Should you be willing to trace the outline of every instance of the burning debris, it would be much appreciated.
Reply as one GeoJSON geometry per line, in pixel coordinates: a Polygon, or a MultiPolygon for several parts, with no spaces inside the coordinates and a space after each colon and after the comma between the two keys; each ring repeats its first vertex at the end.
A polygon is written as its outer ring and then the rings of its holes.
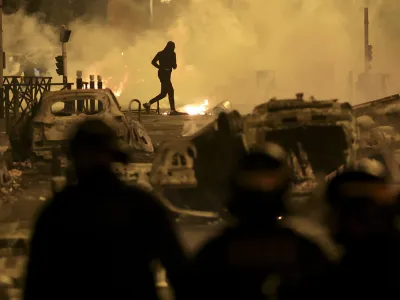
{"type": "MultiPolygon", "coordinates": [[[[191,116],[200,115],[206,115],[209,108],[209,103],[208,99],[204,99],[203,103],[201,104],[192,104],[186,105],[178,109],[178,111],[180,111],[188,115],[193,115],[191,116]]],[[[170,113],[168,112],[164,112],[163,115],[167,115],[170,113]]]]}
{"type": "MultiPolygon", "coordinates": [[[[101,87],[103,90],[104,89],[108,88],[112,90],[115,96],[117,97],[121,96],[122,93],[125,87],[129,77],[129,73],[126,73],[121,81],[120,80],[117,84],[113,83],[114,79],[113,77],[109,77],[105,79],[102,79],[102,85],[101,87]]],[[[98,85],[95,85],[96,90],[97,89],[101,89],[100,88],[98,85]]],[[[84,89],[88,89],[90,88],[84,85],[83,88],[84,89]]],[[[96,73],[92,73],[90,74],[94,74],[96,73]]],[[[88,83],[90,80],[89,78],[88,83]]],[[[90,75],[93,76],[95,75],[90,75]]]]}
{"type": "Polygon", "coordinates": [[[204,115],[206,114],[208,109],[209,109],[209,103],[208,99],[204,99],[204,101],[202,104],[198,105],[186,105],[179,109],[179,110],[184,112],[190,115],[204,115]]]}
{"type": "MultiPolygon", "coordinates": [[[[111,77],[103,78],[102,83],[102,87],[95,85],[95,88],[103,88],[103,89],[107,88],[111,89],[116,97],[120,97],[128,81],[130,73],[127,71],[125,71],[122,77],[122,79],[118,79],[112,76],[111,77]]],[[[91,71],[87,73],[90,74],[95,77],[100,75],[99,69],[95,66],[94,66],[87,68],[91,71]]],[[[121,52],[121,56],[124,56],[124,52],[121,52]]],[[[88,83],[91,80],[87,80],[88,83]]],[[[124,67],[127,68],[127,66],[124,67]]]]}
{"type": "Polygon", "coordinates": [[[129,73],[125,73],[122,80],[117,84],[113,84],[113,77],[108,77],[110,78],[103,79],[103,88],[109,88],[113,91],[115,96],[117,97],[121,96],[122,93],[125,87],[129,77],[129,73]]]}
{"type": "Polygon", "coordinates": [[[208,116],[206,117],[193,120],[189,120],[184,122],[181,137],[186,137],[194,135],[201,130],[214,121],[220,113],[229,113],[232,109],[232,104],[228,101],[224,101],[212,108],[207,108],[202,116],[208,116]]]}

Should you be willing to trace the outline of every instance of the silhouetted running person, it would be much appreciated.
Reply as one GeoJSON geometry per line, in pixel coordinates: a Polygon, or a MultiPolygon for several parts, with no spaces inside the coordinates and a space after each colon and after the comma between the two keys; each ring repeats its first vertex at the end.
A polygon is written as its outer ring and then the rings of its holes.
{"type": "Polygon", "coordinates": [[[148,103],[144,103],[143,106],[147,113],[151,113],[150,112],[151,105],[163,99],[168,95],[170,106],[171,114],[175,115],[180,114],[185,114],[176,111],[175,105],[174,94],[174,89],[171,80],[171,76],[172,70],[177,68],[175,48],[175,42],[169,41],[163,51],[158,52],[154,58],[151,63],[154,67],[158,68],[158,76],[161,83],[161,91],[159,95],[152,99],[148,103]]]}

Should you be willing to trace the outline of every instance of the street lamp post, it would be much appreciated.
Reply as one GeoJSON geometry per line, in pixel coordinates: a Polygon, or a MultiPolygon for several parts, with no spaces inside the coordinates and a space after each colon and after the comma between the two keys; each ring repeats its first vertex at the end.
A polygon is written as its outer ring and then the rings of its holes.
{"type": "Polygon", "coordinates": [[[368,7],[365,7],[364,10],[364,53],[365,69],[365,73],[368,73],[370,68],[369,46],[369,14],[368,7]]]}
{"type": "Polygon", "coordinates": [[[3,19],[2,21],[3,13],[3,0],[0,0],[0,55],[0,106],[0,120],[2,121],[0,124],[0,131],[3,132],[5,128],[4,117],[4,109],[3,82],[3,70],[5,62],[4,61],[5,55],[3,55],[3,19]]]}
{"type": "Polygon", "coordinates": [[[153,23],[153,16],[154,2],[153,4],[154,0],[149,0],[149,4],[150,16],[150,22],[153,23]]]}

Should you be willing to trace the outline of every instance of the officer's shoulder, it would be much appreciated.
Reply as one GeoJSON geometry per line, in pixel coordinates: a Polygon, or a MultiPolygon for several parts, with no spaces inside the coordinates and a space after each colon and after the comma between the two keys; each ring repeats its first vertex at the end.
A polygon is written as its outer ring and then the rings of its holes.
{"type": "Polygon", "coordinates": [[[283,228],[291,233],[297,240],[297,244],[308,252],[313,252],[316,254],[320,253],[329,260],[333,262],[337,262],[341,259],[342,255],[342,250],[339,245],[335,243],[330,234],[328,230],[322,225],[307,218],[295,217],[287,217],[282,224],[283,228]]]}

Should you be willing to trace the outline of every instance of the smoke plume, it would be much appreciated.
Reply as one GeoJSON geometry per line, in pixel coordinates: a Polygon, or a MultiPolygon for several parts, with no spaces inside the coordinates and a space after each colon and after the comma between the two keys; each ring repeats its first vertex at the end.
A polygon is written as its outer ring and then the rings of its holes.
{"type": "MultiPolygon", "coordinates": [[[[68,25],[72,32],[68,48],[68,68],[70,81],[74,81],[76,70],[83,70],[86,81],[91,74],[103,76],[110,88],[122,90],[120,100],[124,106],[131,98],[137,98],[144,102],[158,94],[160,88],[156,70],[149,64],[155,54],[164,48],[167,41],[172,40],[176,43],[178,69],[172,74],[178,106],[198,102],[208,98],[211,103],[229,99],[240,111],[247,111],[270,97],[291,97],[299,91],[320,98],[339,98],[347,101],[350,96],[348,80],[350,70],[355,77],[363,70],[364,57],[363,40],[363,1],[315,0],[237,0],[233,1],[191,0],[189,4],[180,7],[174,12],[175,16],[160,29],[134,30],[146,24],[145,9],[138,16],[138,6],[127,0],[119,0],[118,5],[109,15],[112,25],[97,21],[77,20],[68,25]],[[266,77],[257,85],[257,75],[258,71],[268,71],[266,77]]],[[[20,12],[14,15],[5,17],[4,32],[4,47],[6,52],[27,52],[36,60],[48,67],[55,81],[62,81],[55,73],[54,57],[62,52],[58,40],[58,28],[41,24],[33,17],[29,17],[20,12]]],[[[394,38],[400,31],[400,23],[397,17],[400,6],[395,0],[383,0],[370,7],[370,43],[374,45],[373,71],[391,73],[396,79],[398,66],[397,55],[400,45],[394,38]]],[[[162,8],[158,7],[158,17],[162,14],[162,8]]],[[[161,23],[160,17],[154,21],[161,23]]]]}

